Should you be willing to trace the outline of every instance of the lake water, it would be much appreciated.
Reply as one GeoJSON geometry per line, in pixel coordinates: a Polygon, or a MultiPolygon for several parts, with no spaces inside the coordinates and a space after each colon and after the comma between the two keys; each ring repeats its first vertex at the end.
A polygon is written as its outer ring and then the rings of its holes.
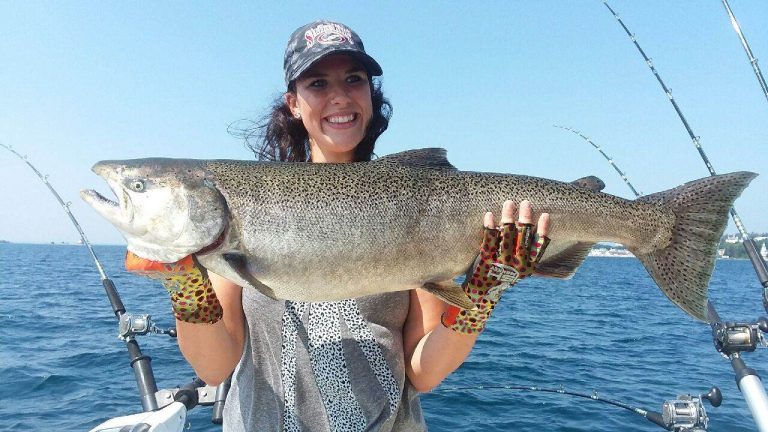
{"type": "MultiPolygon", "coordinates": [[[[572,280],[529,279],[507,292],[468,361],[437,390],[421,397],[430,430],[539,431],[605,431],[622,430],[655,431],[662,430],[634,413],[594,401],[554,394],[484,389],[479,386],[536,385],[598,395],[659,412],[662,402],[682,394],[704,394],[712,384],[719,386],[725,399],[719,409],[707,405],[711,431],[752,431],[757,430],[737,386],[729,363],[713,350],[709,327],[690,319],[665,298],[636,259],[589,257],[572,280]]],[[[94,265],[85,246],[0,244],[0,384],[0,430],[27,431],[85,431],[106,419],[142,410],[124,344],[116,338],[117,326],[94,265]]],[[[711,297],[723,319],[751,321],[765,313],[760,303],[760,288],[748,261],[718,261],[710,287],[711,297]]],[[[123,269],[124,246],[96,246],[96,251],[131,313],[150,313],[161,327],[172,325],[168,299],[161,285],[126,273],[123,269]]],[[[182,385],[195,376],[179,353],[175,341],[166,336],[155,335],[139,338],[143,351],[150,357],[160,389],[182,385]]],[[[210,423],[210,407],[193,410],[189,416],[192,431],[217,431],[221,428],[210,423]]],[[[748,365],[768,378],[766,350],[744,356],[748,365]]]]}

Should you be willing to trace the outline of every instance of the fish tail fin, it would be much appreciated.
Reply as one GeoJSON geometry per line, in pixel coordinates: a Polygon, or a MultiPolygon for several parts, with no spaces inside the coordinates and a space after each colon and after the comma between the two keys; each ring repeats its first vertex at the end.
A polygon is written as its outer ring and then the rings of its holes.
{"type": "Polygon", "coordinates": [[[630,248],[668,298],[691,316],[702,321],[708,321],[707,294],[709,280],[714,267],[717,247],[727,224],[729,210],[735,200],[757,174],[749,172],[735,172],[728,174],[713,176],[689,182],[673,189],[638,198],[639,201],[661,204],[671,209],[675,217],[669,244],[662,249],[649,253],[641,253],[630,248]]]}

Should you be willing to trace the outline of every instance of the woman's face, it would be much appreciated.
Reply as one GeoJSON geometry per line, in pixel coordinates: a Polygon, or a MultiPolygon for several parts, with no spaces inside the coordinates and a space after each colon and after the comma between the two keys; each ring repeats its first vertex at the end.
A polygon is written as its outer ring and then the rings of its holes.
{"type": "Polygon", "coordinates": [[[300,113],[301,119],[308,133],[312,162],[348,162],[353,160],[355,148],[363,139],[372,116],[372,106],[370,86],[367,74],[362,65],[351,57],[343,54],[334,54],[326,57],[316,63],[296,80],[296,93],[286,93],[286,103],[294,115],[300,113]]]}

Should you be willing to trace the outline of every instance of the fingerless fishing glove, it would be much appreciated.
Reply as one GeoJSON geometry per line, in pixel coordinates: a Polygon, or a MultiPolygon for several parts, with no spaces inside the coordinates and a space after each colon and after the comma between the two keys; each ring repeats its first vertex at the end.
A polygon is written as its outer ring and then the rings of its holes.
{"type": "Polygon", "coordinates": [[[477,308],[473,310],[465,310],[451,305],[442,316],[441,321],[444,326],[459,333],[472,334],[482,332],[503,291],[515,284],[519,280],[531,275],[549,243],[550,239],[534,233],[534,225],[517,222],[505,224],[499,229],[485,228],[480,252],[473,265],[467,273],[465,281],[462,286],[466,294],[477,308]]]}
{"type": "Polygon", "coordinates": [[[174,263],[162,263],[141,258],[129,251],[126,255],[126,269],[137,274],[160,280],[170,295],[172,307],[176,319],[190,323],[205,323],[212,324],[218,322],[223,316],[223,310],[210,281],[207,271],[192,254],[174,263]]]}

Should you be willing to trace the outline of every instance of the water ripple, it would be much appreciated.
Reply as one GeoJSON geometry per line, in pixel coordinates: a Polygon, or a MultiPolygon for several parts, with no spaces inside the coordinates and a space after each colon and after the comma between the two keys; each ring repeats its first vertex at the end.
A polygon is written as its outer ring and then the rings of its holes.
{"type": "MultiPolygon", "coordinates": [[[[754,423],[734,382],[730,365],[713,350],[708,327],[689,318],[665,298],[636,259],[589,258],[572,280],[529,279],[507,292],[467,362],[437,389],[421,398],[430,430],[467,430],[469,425],[481,425],[483,431],[573,431],[614,430],[655,431],[659,429],[633,413],[590,400],[558,395],[476,387],[506,385],[536,385],[587,393],[597,390],[601,396],[659,411],[662,401],[681,394],[706,392],[711,384],[719,385],[724,395],[723,405],[716,409],[708,407],[712,430],[755,431],[754,423]],[[457,387],[475,387],[470,390],[448,390],[457,387]]],[[[87,430],[107,418],[139,411],[140,405],[124,344],[116,338],[116,321],[86,250],[76,246],[0,245],[0,265],[6,273],[0,280],[0,327],[11,330],[0,332],[0,380],[4,385],[0,398],[0,430],[87,430]]],[[[764,315],[749,263],[742,261],[718,261],[709,291],[722,316],[744,320],[764,315]]],[[[126,307],[133,312],[151,314],[162,327],[172,324],[167,297],[157,283],[127,274],[122,268],[124,247],[97,247],[97,251],[119,289],[126,307]]],[[[140,339],[144,352],[154,358],[153,365],[160,388],[187,382],[194,375],[179,353],[174,341],[160,335],[140,339]]],[[[217,431],[221,428],[210,424],[210,409],[199,409],[189,415],[195,431],[217,431]]],[[[748,356],[748,364],[759,371],[766,363],[765,351],[748,356]]]]}

